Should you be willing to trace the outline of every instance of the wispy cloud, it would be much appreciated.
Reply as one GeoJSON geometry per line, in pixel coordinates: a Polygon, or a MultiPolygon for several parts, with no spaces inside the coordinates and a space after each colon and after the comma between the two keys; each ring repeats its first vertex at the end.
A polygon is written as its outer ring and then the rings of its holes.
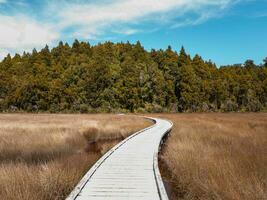
{"type": "Polygon", "coordinates": [[[42,47],[46,44],[51,44],[54,40],[58,39],[59,35],[57,32],[53,32],[52,26],[50,26],[47,24],[43,24],[35,20],[22,15],[10,16],[0,15],[0,43],[1,51],[6,52],[8,51],[11,52],[17,51],[20,52],[24,50],[29,50],[33,48],[33,47],[38,48],[42,47]]]}
{"type": "Polygon", "coordinates": [[[193,26],[201,24],[207,21],[212,18],[217,18],[221,16],[225,8],[215,8],[217,9],[200,10],[202,11],[197,13],[197,14],[189,16],[188,15],[184,16],[181,18],[176,20],[171,26],[171,28],[178,28],[186,26],[193,26]]]}
{"type": "MultiPolygon", "coordinates": [[[[156,26],[162,26],[172,28],[178,28],[183,26],[200,24],[216,16],[216,11],[225,9],[238,0],[163,0],[106,0],[98,1],[78,0],[74,1],[66,0],[45,0],[40,7],[27,15],[23,14],[17,8],[15,13],[6,14],[0,13],[0,50],[3,52],[15,52],[32,49],[34,47],[38,48],[47,44],[52,44],[59,39],[70,38],[93,39],[97,40],[101,37],[106,38],[115,36],[111,34],[131,35],[137,33],[149,31],[152,27],[146,28],[145,24],[153,24],[156,26]]],[[[28,10],[32,6],[27,0],[20,0],[24,7],[26,6],[28,10]]],[[[8,4],[9,2],[5,0],[0,0],[0,3],[4,3],[8,4]]]]}
{"type": "Polygon", "coordinates": [[[141,32],[140,30],[126,27],[125,28],[123,27],[120,29],[116,29],[112,31],[113,33],[125,35],[131,35],[141,32]]]}
{"type": "Polygon", "coordinates": [[[263,12],[260,12],[256,13],[251,16],[253,18],[262,18],[267,17],[267,11],[263,12]]]}
{"type": "MultiPolygon", "coordinates": [[[[140,1],[132,0],[115,0],[102,3],[89,3],[81,5],[77,5],[72,3],[65,3],[64,8],[57,12],[62,27],[69,27],[74,25],[81,27],[77,31],[82,37],[89,37],[93,35],[101,35],[106,33],[112,27],[118,24],[122,24],[135,26],[143,22],[150,21],[158,23],[168,24],[173,27],[174,27],[176,17],[185,16],[187,13],[192,12],[199,17],[195,19],[191,19],[191,23],[187,24],[195,24],[203,22],[215,15],[206,15],[207,8],[212,9],[223,9],[228,6],[234,1],[226,0],[169,0],[138,0],[140,1]]],[[[182,18],[184,25],[188,21],[186,18],[182,18]]]]}

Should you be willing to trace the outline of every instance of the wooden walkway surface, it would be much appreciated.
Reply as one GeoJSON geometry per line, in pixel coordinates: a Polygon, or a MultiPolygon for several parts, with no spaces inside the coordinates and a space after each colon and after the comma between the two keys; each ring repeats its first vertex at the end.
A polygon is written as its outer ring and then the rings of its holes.
{"type": "Polygon", "coordinates": [[[172,123],[168,121],[160,119],[153,119],[156,124],[129,137],[114,147],[108,152],[91,168],[72,192],[66,200],[168,200],[168,198],[163,184],[161,178],[158,167],[158,150],[163,137],[166,134],[172,129],[172,123]]]}

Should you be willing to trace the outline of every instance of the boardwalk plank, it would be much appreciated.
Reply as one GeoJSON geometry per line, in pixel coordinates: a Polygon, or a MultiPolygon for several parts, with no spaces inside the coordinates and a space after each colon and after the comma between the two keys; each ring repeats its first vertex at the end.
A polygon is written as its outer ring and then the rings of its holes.
{"type": "Polygon", "coordinates": [[[96,164],[85,176],[66,200],[125,200],[168,200],[166,192],[161,179],[157,165],[157,159],[158,149],[163,136],[171,129],[172,123],[168,121],[160,119],[155,119],[155,125],[128,138],[120,144],[115,147],[101,159],[96,164]]]}

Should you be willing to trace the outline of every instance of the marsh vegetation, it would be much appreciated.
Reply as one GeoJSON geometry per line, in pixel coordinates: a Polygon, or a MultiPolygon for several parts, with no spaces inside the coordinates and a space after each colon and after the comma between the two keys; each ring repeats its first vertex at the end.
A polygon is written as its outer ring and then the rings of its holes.
{"type": "Polygon", "coordinates": [[[97,160],[104,153],[114,145],[124,138],[133,133],[150,125],[150,122],[138,117],[130,116],[123,116],[103,114],[93,115],[64,115],[38,114],[0,114],[0,197],[4,200],[47,200],[64,199],[79,181],[83,175],[97,160]]]}
{"type": "Polygon", "coordinates": [[[166,180],[172,187],[173,199],[190,200],[253,200],[262,200],[267,199],[267,113],[248,113],[214,114],[175,114],[159,115],[163,118],[168,118],[174,122],[174,127],[170,136],[165,145],[164,150],[161,156],[161,168],[166,180]]]}

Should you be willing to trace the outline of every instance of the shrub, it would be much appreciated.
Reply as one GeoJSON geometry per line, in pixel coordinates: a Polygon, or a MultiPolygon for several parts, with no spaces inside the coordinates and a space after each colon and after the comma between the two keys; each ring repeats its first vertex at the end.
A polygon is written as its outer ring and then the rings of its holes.
{"type": "Polygon", "coordinates": [[[147,113],[146,109],[141,107],[137,109],[133,112],[138,113],[147,113]]]}
{"type": "Polygon", "coordinates": [[[205,102],[203,102],[200,109],[202,112],[208,112],[209,110],[209,105],[205,102]]]}
{"type": "Polygon", "coordinates": [[[97,141],[99,138],[99,132],[98,128],[94,127],[90,127],[82,129],[81,128],[80,132],[86,139],[88,141],[97,141]]]}
{"type": "Polygon", "coordinates": [[[157,104],[152,104],[152,112],[155,113],[159,113],[163,112],[163,107],[157,104]]]}
{"type": "Polygon", "coordinates": [[[247,111],[253,112],[257,112],[261,110],[262,109],[262,105],[258,99],[254,99],[250,101],[249,101],[246,107],[247,111]]]}
{"type": "Polygon", "coordinates": [[[230,99],[229,99],[225,101],[221,106],[222,111],[227,112],[237,111],[238,107],[237,103],[230,99]]]}
{"type": "Polygon", "coordinates": [[[81,104],[79,107],[80,114],[81,113],[88,113],[89,109],[89,106],[85,104],[81,104]]]}

